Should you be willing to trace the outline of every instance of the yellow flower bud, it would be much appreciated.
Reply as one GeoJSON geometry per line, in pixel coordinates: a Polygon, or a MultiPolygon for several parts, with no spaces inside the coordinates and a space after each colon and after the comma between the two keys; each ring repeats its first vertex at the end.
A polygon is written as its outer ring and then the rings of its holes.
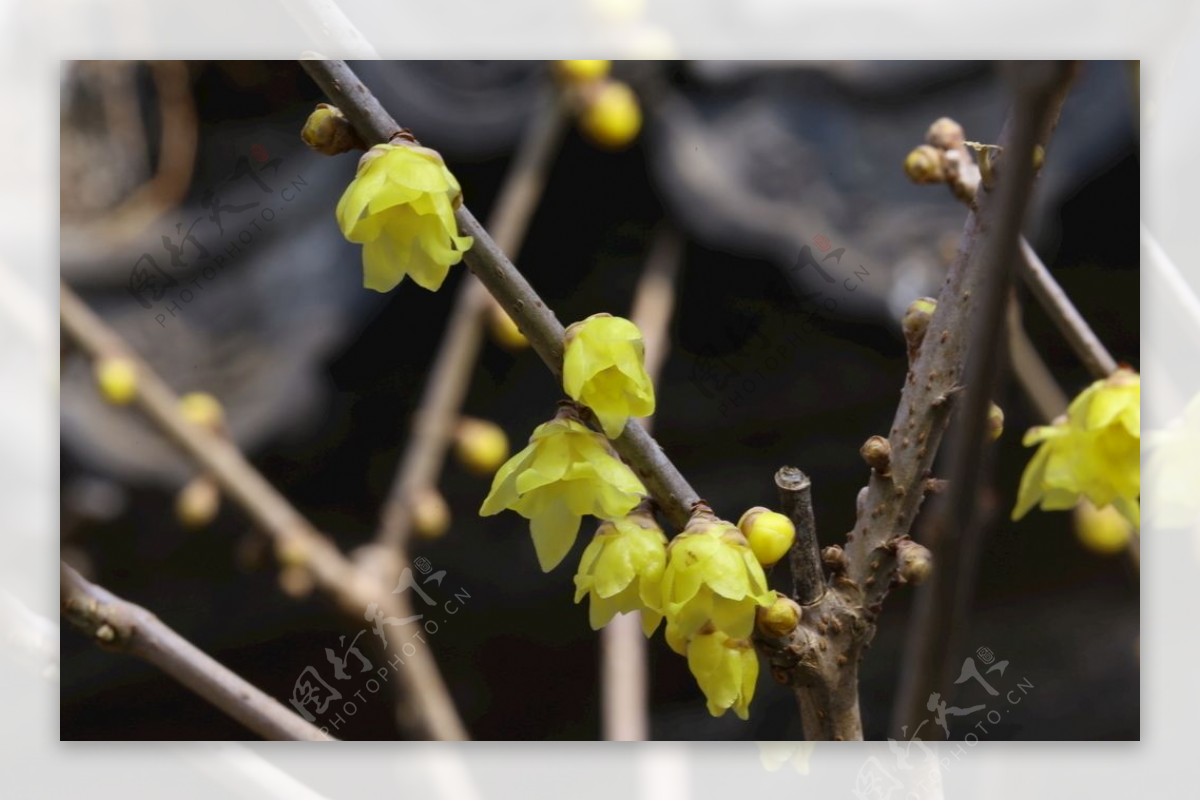
{"type": "Polygon", "coordinates": [[[730,708],[743,720],[747,719],[759,672],[757,656],[751,643],[745,638],[732,638],[717,629],[698,634],[689,641],[687,648],[688,667],[706,697],[708,712],[717,718],[730,708]]]}
{"type": "Polygon", "coordinates": [[[654,387],[644,367],[644,346],[640,330],[630,320],[601,313],[571,325],[566,329],[563,375],[563,390],[572,398],[588,406],[596,416],[607,436],[613,440],[622,434],[629,417],[643,417],[653,414],[655,406],[654,387]]]}
{"type": "Polygon", "coordinates": [[[902,319],[902,328],[907,344],[910,363],[914,361],[927,332],[929,324],[937,307],[937,303],[935,299],[927,297],[921,297],[911,303],[902,319]]]}
{"type": "Polygon", "coordinates": [[[913,182],[920,184],[930,184],[943,182],[946,178],[943,162],[942,152],[930,145],[920,145],[911,151],[905,159],[904,164],[904,171],[913,182]]]}
{"type": "Polygon", "coordinates": [[[1089,501],[1084,500],[1074,509],[1075,532],[1081,544],[1089,550],[1101,555],[1111,555],[1120,553],[1127,548],[1134,534],[1133,529],[1128,520],[1111,505],[1099,509],[1089,501]]]}
{"type": "Polygon", "coordinates": [[[304,541],[295,536],[290,536],[275,543],[276,558],[282,566],[308,567],[311,556],[310,546],[304,541]]]}
{"type": "Polygon", "coordinates": [[[795,538],[795,528],[790,518],[782,514],[760,507],[754,507],[746,511],[739,521],[738,527],[746,538],[751,549],[759,563],[766,567],[772,566],[786,555],[795,538]]]}
{"type": "Polygon", "coordinates": [[[301,138],[310,148],[325,155],[335,155],[354,150],[366,150],[365,145],[341,110],[329,104],[320,103],[308,117],[301,131],[301,138]]]}
{"type": "Polygon", "coordinates": [[[455,433],[455,448],[458,459],[471,471],[483,475],[492,475],[509,456],[509,443],[505,432],[495,423],[481,419],[465,417],[460,422],[455,433]]]}
{"type": "Polygon", "coordinates": [[[496,303],[492,302],[489,307],[488,316],[489,330],[494,340],[505,349],[512,351],[521,350],[529,346],[529,342],[510,315],[496,303]]]}
{"type": "Polygon", "coordinates": [[[586,105],[580,117],[580,127],[584,134],[596,144],[609,149],[618,149],[627,146],[639,133],[642,121],[641,111],[636,95],[630,87],[623,83],[606,81],[586,97],[586,105]]]}
{"type": "Polygon", "coordinates": [[[929,576],[933,568],[933,559],[929,549],[906,537],[899,540],[896,546],[897,574],[903,582],[914,585],[919,585],[929,576]]]}
{"type": "Polygon", "coordinates": [[[363,244],[364,287],[381,292],[390,291],[408,275],[421,287],[433,291],[441,288],[451,266],[458,264],[473,242],[473,238],[460,236],[454,211],[461,200],[461,188],[436,151],[414,146],[385,144],[374,146],[360,161],[357,173],[337,205],[336,216],[343,234],[349,241],[363,244]]]}
{"type": "Polygon", "coordinates": [[[1003,411],[996,403],[991,402],[989,408],[986,425],[987,434],[989,441],[995,442],[1002,436],[1005,418],[1003,411]]]}
{"type": "Polygon", "coordinates": [[[222,430],[224,425],[224,416],[223,409],[219,401],[213,395],[203,392],[193,392],[185,395],[181,398],[179,408],[183,417],[191,423],[214,432],[222,430]]]}
{"type": "Polygon", "coordinates": [[[199,476],[186,484],[176,496],[175,511],[178,519],[186,528],[197,529],[209,525],[218,513],[220,505],[220,491],[215,481],[210,476],[199,476]]]}
{"type": "Polygon", "coordinates": [[[598,80],[607,76],[611,69],[611,62],[607,60],[564,60],[556,62],[556,71],[561,78],[570,83],[583,83],[598,80]]]}
{"type": "Polygon", "coordinates": [[[451,511],[442,494],[434,488],[428,488],[417,494],[413,501],[412,512],[412,522],[414,531],[420,536],[427,539],[435,539],[444,535],[449,528],[451,521],[451,511]]]}
{"type": "Polygon", "coordinates": [[[94,373],[100,393],[105,400],[114,405],[127,405],[135,398],[137,391],[137,368],[131,360],[120,357],[104,357],[95,364],[94,373]]]}
{"type": "Polygon", "coordinates": [[[496,473],[491,489],[480,510],[482,516],[495,515],[507,507],[530,520],[530,529],[541,568],[547,573],[560,563],[575,541],[583,514],[610,520],[626,516],[646,494],[646,488],[629,467],[621,462],[602,435],[586,427],[570,409],[564,407],[555,419],[536,428],[526,448],[509,459],[496,473]]]}
{"type": "Polygon", "coordinates": [[[624,518],[601,523],[593,539],[584,552],[574,581],[576,586],[575,603],[579,603],[585,596],[590,596],[589,623],[594,630],[603,627],[618,613],[641,611],[643,633],[649,638],[662,620],[661,578],[666,564],[666,537],[649,512],[640,508],[624,518]]]}
{"type": "Polygon", "coordinates": [[[802,609],[796,602],[785,596],[777,594],[774,602],[768,607],[759,609],[757,623],[759,630],[764,634],[770,637],[780,638],[788,635],[798,626],[802,615],[802,609]]]}
{"type": "Polygon", "coordinates": [[[1140,524],[1140,376],[1128,369],[1121,369],[1106,379],[1096,381],[1071,402],[1065,418],[1049,426],[1036,427],[1027,432],[1023,441],[1024,446],[1040,445],[1022,475],[1013,519],[1018,520],[1037,504],[1044,511],[1073,509],[1084,497],[1100,508],[1112,504],[1136,529],[1140,524]]]}

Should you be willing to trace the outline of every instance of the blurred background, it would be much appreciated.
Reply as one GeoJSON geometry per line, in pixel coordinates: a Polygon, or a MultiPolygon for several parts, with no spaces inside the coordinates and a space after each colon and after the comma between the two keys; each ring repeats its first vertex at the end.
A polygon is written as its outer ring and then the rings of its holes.
{"type": "MultiPolygon", "coordinates": [[[[566,133],[517,262],[564,324],[602,310],[626,316],[658,231],[678,230],[683,244],[655,422],[655,436],[691,483],[726,518],[775,501],[773,472],[794,463],[811,474],[821,543],[838,543],[853,524],[855,495],[867,476],[857,447],[889,427],[907,363],[897,321],[910,299],[937,291],[966,212],[944,187],[912,186],[900,166],[937,116],[960,120],[970,140],[995,141],[1006,111],[1005,88],[991,66],[973,62],[618,62],[614,73],[638,93],[645,122],[637,141],[614,152],[572,130],[566,133]],[[826,286],[816,270],[795,268],[803,247],[822,251],[845,248],[827,270],[856,282],[826,286]]],[[[222,400],[234,439],[294,504],[347,551],[371,539],[463,269],[455,268],[442,291],[432,295],[407,282],[386,296],[362,290],[360,249],[343,241],[332,214],[357,157],[317,157],[297,137],[320,93],[295,62],[91,62],[66,65],[61,81],[61,264],[63,277],[180,392],[203,390],[222,400]],[[224,263],[208,277],[201,254],[224,263]],[[135,268],[151,278],[130,290],[135,268]]],[[[185,529],[174,512],[176,494],[195,474],[133,411],[104,405],[83,359],[67,352],[61,382],[63,558],[112,591],[147,607],[209,653],[272,695],[286,699],[298,674],[360,628],[317,594],[286,593],[272,555],[231,503],[203,530],[185,529]]],[[[989,511],[964,658],[987,647],[1033,685],[1032,699],[991,730],[989,739],[1135,739],[1139,736],[1138,574],[1123,553],[1101,554],[1081,543],[1068,513],[1034,513],[1016,525],[1007,521],[1027,452],[1019,436],[1042,419],[1007,376],[997,399],[1008,418],[981,501],[989,511]]],[[[572,569],[591,531],[587,522],[571,556],[549,576],[538,570],[524,519],[475,516],[490,483],[450,460],[438,485],[454,515],[448,534],[412,547],[471,597],[430,644],[464,721],[475,739],[595,739],[600,735],[599,638],[572,600],[572,569]]],[[[1026,235],[1118,360],[1139,367],[1137,72],[1127,63],[1088,62],[1065,105],[1029,217],[1026,235]]],[[[523,131],[555,87],[551,65],[543,62],[378,62],[354,67],[396,119],[445,156],[477,217],[486,219],[523,131]]],[[[60,731],[63,739],[238,739],[246,732],[169,679],[133,659],[106,654],[64,628],[60,731]]],[[[655,739],[798,739],[801,729],[791,693],[761,676],[750,722],[710,718],[686,665],[656,636],[650,643],[651,736],[655,739]]],[[[487,342],[463,412],[501,424],[517,450],[535,425],[550,417],[561,391],[534,353],[487,342]]],[[[892,594],[861,672],[866,737],[884,737],[897,684],[911,592],[892,594]]],[[[1091,380],[1047,318],[1026,301],[1024,325],[1061,385],[1073,396],[1091,380]]],[[[396,738],[391,703],[382,698],[362,707],[336,734],[345,739],[396,738]]]]}

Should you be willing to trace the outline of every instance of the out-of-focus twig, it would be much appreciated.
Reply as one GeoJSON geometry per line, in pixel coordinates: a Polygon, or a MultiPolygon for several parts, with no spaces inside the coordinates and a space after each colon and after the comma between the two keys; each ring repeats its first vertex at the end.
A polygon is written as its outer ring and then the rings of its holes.
{"type": "MultiPolygon", "coordinates": [[[[601,631],[601,690],[603,739],[613,741],[641,741],[649,738],[649,689],[647,643],[641,628],[640,613],[619,614],[601,631]]],[[[645,368],[652,382],[657,383],[669,349],[668,329],[675,305],[675,280],[683,254],[683,242],[677,230],[664,224],[656,234],[648,256],[645,270],[636,289],[631,318],[641,331],[645,345],[645,368]]],[[[648,430],[653,422],[648,419],[643,422],[648,430]]]]}
{"type": "Polygon", "coordinates": [[[1066,410],[1069,400],[1033,344],[1023,326],[1020,303],[1014,298],[1010,298],[1008,310],[1008,352],[1014,376],[1034,405],[1045,422],[1049,422],[1066,410]]]}
{"type": "MultiPolygon", "coordinates": [[[[159,376],[64,283],[60,291],[60,314],[63,331],[92,359],[121,358],[132,364],[136,375],[134,402],[168,438],[216,479],[225,495],[241,506],[273,544],[278,558],[288,565],[309,570],[316,584],[349,615],[360,620],[373,603],[385,616],[403,619],[403,609],[390,585],[347,559],[330,539],[315,529],[246,459],[230,441],[186,420],[179,409],[179,398],[159,376]]],[[[406,652],[405,669],[396,671],[407,692],[417,699],[421,735],[432,739],[465,740],[466,731],[427,649],[410,647],[406,652]]],[[[408,641],[401,636],[401,626],[392,626],[386,629],[391,650],[399,653],[408,641]]]]}
{"type": "Polygon", "coordinates": [[[1017,265],[1020,274],[1036,299],[1058,327],[1076,354],[1096,378],[1105,378],[1117,370],[1117,363],[1026,240],[1021,237],[1017,265]]]}
{"type": "Polygon", "coordinates": [[[64,617],[78,629],[104,647],[134,655],[154,665],[252,731],[267,739],[320,741],[334,739],[205,654],[145,609],[115,596],[106,590],[87,581],[65,563],[61,569],[61,606],[64,617]]]}

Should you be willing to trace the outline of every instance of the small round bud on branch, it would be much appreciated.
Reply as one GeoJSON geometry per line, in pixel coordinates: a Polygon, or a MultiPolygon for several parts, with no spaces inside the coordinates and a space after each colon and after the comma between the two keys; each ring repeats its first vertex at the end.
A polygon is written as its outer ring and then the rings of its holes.
{"type": "Polygon", "coordinates": [[[802,608],[794,600],[782,595],[777,595],[776,599],[770,606],[757,608],[757,624],[760,632],[769,637],[780,638],[787,636],[798,626],[802,616],[802,608]]]}
{"type": "Polygon", "coordinates": [[[460,422],[454,434],[456,455],[463,465],[476,474],[491,476],[509,457],[509,443],[505,432],[496,423],[476,418],[464,417],[460,422]]]}
{"type": "Polygon", "coordinates": [[[444,498],[438,490],[429,488],[418,494],[412,503],[412,521],[415,532],[422,537],[428,539],[435,539],[444,535],[449,528],[451,520],[451,514],[450,509],[444,498]]]}
{"type": "Polygon", "coordinates": [[[129,404],[137,394],[137,369],[134,363],[128,359],[120,357],[107,357],[99,360],[94,367],[95,379],[102,396],[108,403],[120,406],[129,404]]]}
{"type": "Polygon", "coordinates": [[[925,140],[929,145],[942,150],[950,150],[962,147],[965,140],[965,133],[961,124],[949,117],[942,117],[932,123],[926,134],[925,140]]]}
{"type": "Polygon", "coordinates": [[[786,516],[759,506],[747,510],[739,520],[738,527],[747,539],[750,547],[759,563],[765,567],[769,567],[775,564],[786,555],[795,539],[796,533],[794,523],[786,516]]]}
{"type": "Polygon", "coordinates": [[[639,133],[642,123],[642,114],[637,97],[629,86],[620,82],[605,80],[584,87],[584,107],[580,115],[579,122],[582,132],[594,143],[606,149],[620,149],[630,144],[639,133]]]}
{"type": "Polygon", "coordinates": [[[897,575],[905,583],[916,585],[922,583],[932,571],[933,567],[932,555],[928,549],[912,540],[905,538],[896,542],[897,575]]]}
{"type": "Polygon", "coordinates": [[[908,154],[904,162],[904,170],[907,176],[914,182],[920,184],[934,184],[943,182],[947,179],[943,163],[943,152],[930,145],[920,145],[908,154]]]}
{"type": "Polygon", "coordinates": [[[327,155],[335,155],[356,150],[367,150],[367,147],[340,109],[329,104],[320,103],[307,119],[301,131],[301,139],[314,151],[327,155]]]}
{"type": "Polygon", "coordinates": [[[223,408],[219,401],[209,393],[201,392],[193,392],[185,395],[180,399],[179,408],[183,417],[193,424],[216,434],[224,434],[224,415],[223,408]]]}
{"type": "Polygon", "coordinates": [[[1005,416],[1002,409],[992,401],[989,408],[986,424],[986,429],[988,440],[994,442],[998,440],[1003,432],[1005,416]]]}
{"type": "Polygon", "coordinates": [[[220,507],[220,490],[214,479],[206,475],[195,478],[183,487],[176,497],[175,510],[178,520],[188,529],[197,529],[205,527],[215,519],[220,507]]]}
{"type": "Polygon", "coordinates": [[[891,450],[890,442],[884,437],[877,435],[873,435],[863,445],[860,449],[860,453],[867,464],[881,476],[888,476],[891,472],[890,460],[891,450]]]}
{"type": "Polygon", "coordinates": [[[827,568],[835,573],[843,572],[846,568],[847,562],[845,554],[842,548],[836,545],[831,545],[825,547],[821,552],[822,561],[827,568]]]}
{"type": "Polygon", "coordinates": [[[914,362],[927,332],[929,324],[937,307],[937,301],[929,297],[922,297],[913,301],[906,311],[902,319],[902,329],[908,348],[909,363],[914,362]]]}

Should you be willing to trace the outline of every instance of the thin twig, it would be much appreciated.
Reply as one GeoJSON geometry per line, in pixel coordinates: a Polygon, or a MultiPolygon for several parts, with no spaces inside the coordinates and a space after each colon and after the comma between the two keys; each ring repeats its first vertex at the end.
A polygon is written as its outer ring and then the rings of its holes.
{"type": "Polygon", "coordinates": [[[789,560],[792,575],[794,600],[803,605],[809,605],[819,600],[825,591],[824,572],[821,559],[812,500],[812,480],[798,468],[785,466],[779,469],[774,478],[779,492],[781,512],[791,518],[796,530],[796,536],[790,549],[789,560]]]}
{"type": "MultiPolygon", "coordinates": [[[[474,244],[464,257],[466,264],[514,321],[555,376],[561,376],[564,327],[465,205],[456,211],[460,234],[474,237],[474,244]]],[[[640,477],[660,508],[673,524],[682,529],[689,519],[692,505],[700,498],[639,422],[631,420],[621,437],[612,444],[640,477]]],[[[366,142],[386,142],[402,129],[343,61],[307,60],[301,63],[334,105],[341,109],[366,142]]]]}
{"type": "Polygon", "coordinates": [[[1026,240],[1022,237],[1020,241],[1020,252],[1016,261],[1020,275],[1035,297],[1057,326],[1079,358],[1096,378],[1106,378],[1118,369],[1117,363],[1026,240]]]}
{"type": "MultiPolygon", "coordinates": [[[[619,614],[601,631],[601,686],[603,739],[611,741],[643,741],[649,738],[649,688],[647,643],[641,628],[640,613],[619,614]]],[[[631,319],[642,332],[645,349],[645,369],[652,382],[657,382],[669,348],[668,328],[675,304],[674,282],[682,258],[683,242],[677,230],[664,224],[654,238],[644,272],[636,289],[631,319]]],[[[646,419],[643,424],[649,429],[653,419],[646,419]]]]}
{"type": "MultiPolygon", "coordinates": [[[[133,365],[137,376],[134,402],[175,445],[218,481],[224,494],[242,507],[259,528],[272,540],[277,555],[288,563],[305,567],[312,574],[315,584],[353,618],[360,619],[373,602],[386,616],[405,618],[391,586],[372,573],[359,569],[324,535],[315,529],[248,461],[232,442],[186,420],[179,409],[179,398],[148,365],[63,282],[60,291],[60,310],[62,329],[91,359],[124,358],[133,365]]],[[[436,739],[463,740],[467,736],[450,697],[426,648],[418,648],[405,659],[405,670],[395,671],[417,702],[424,736],[436,739]]],[[[392,651],[399,652],[407,641],[401,637],[399,625],[386,629],[392,651]]]]}
{"type": "Polygon", "coordinates": [[[322,741],[334,739],[205,654],[145,609],[115,596],[106,590],[87,581],[64,563],[61,567],[61,606],[64,617],[78,629],[105,648],[134,655],[154,665],[252,731],[267,739],[322,741]]]}
{"type": "Polygon", "coordinates": [[[977,199],[978,205],[994,209],[995,221],[984,231],[974,255],[979,273],[978,296],[970,317],[971,359],[966,365],[965,392],[947,463],[952,490],[935,509],[923,539],[941,568],[919,592],[906,644],[899,690],[896,696],[892,724],[893,735],[903,736],[907,728],[923,718],[928,695],[943,689],[948,654],[952,653],[965,614],[966,596],[972,583],[982,522],[977,511],[977,490],[982,470],[988,412],[999,367],[1005,309],[1014,265],[1018,258],[1020,232],[1035,173],[1033,154],[1036,146],[1043,143],[1057,117],[1069,83],[1071,68],[1061,63],[1034,63],[1013,67],[1017,88],[1011,125],[1003,138],[1004,157],[1000,163],[996,191],[977,199]]]}
{"type": "Polygon", "coordinates": [[[1043,421],[1048,423],[1066,410],[1069,400],[1029,337],[1023,325],[1020,304],[1015,298],[1010,298],[1008,314],[1008,349],[1011,366],[1015,377],[1037,409],[1043,421]]]}

